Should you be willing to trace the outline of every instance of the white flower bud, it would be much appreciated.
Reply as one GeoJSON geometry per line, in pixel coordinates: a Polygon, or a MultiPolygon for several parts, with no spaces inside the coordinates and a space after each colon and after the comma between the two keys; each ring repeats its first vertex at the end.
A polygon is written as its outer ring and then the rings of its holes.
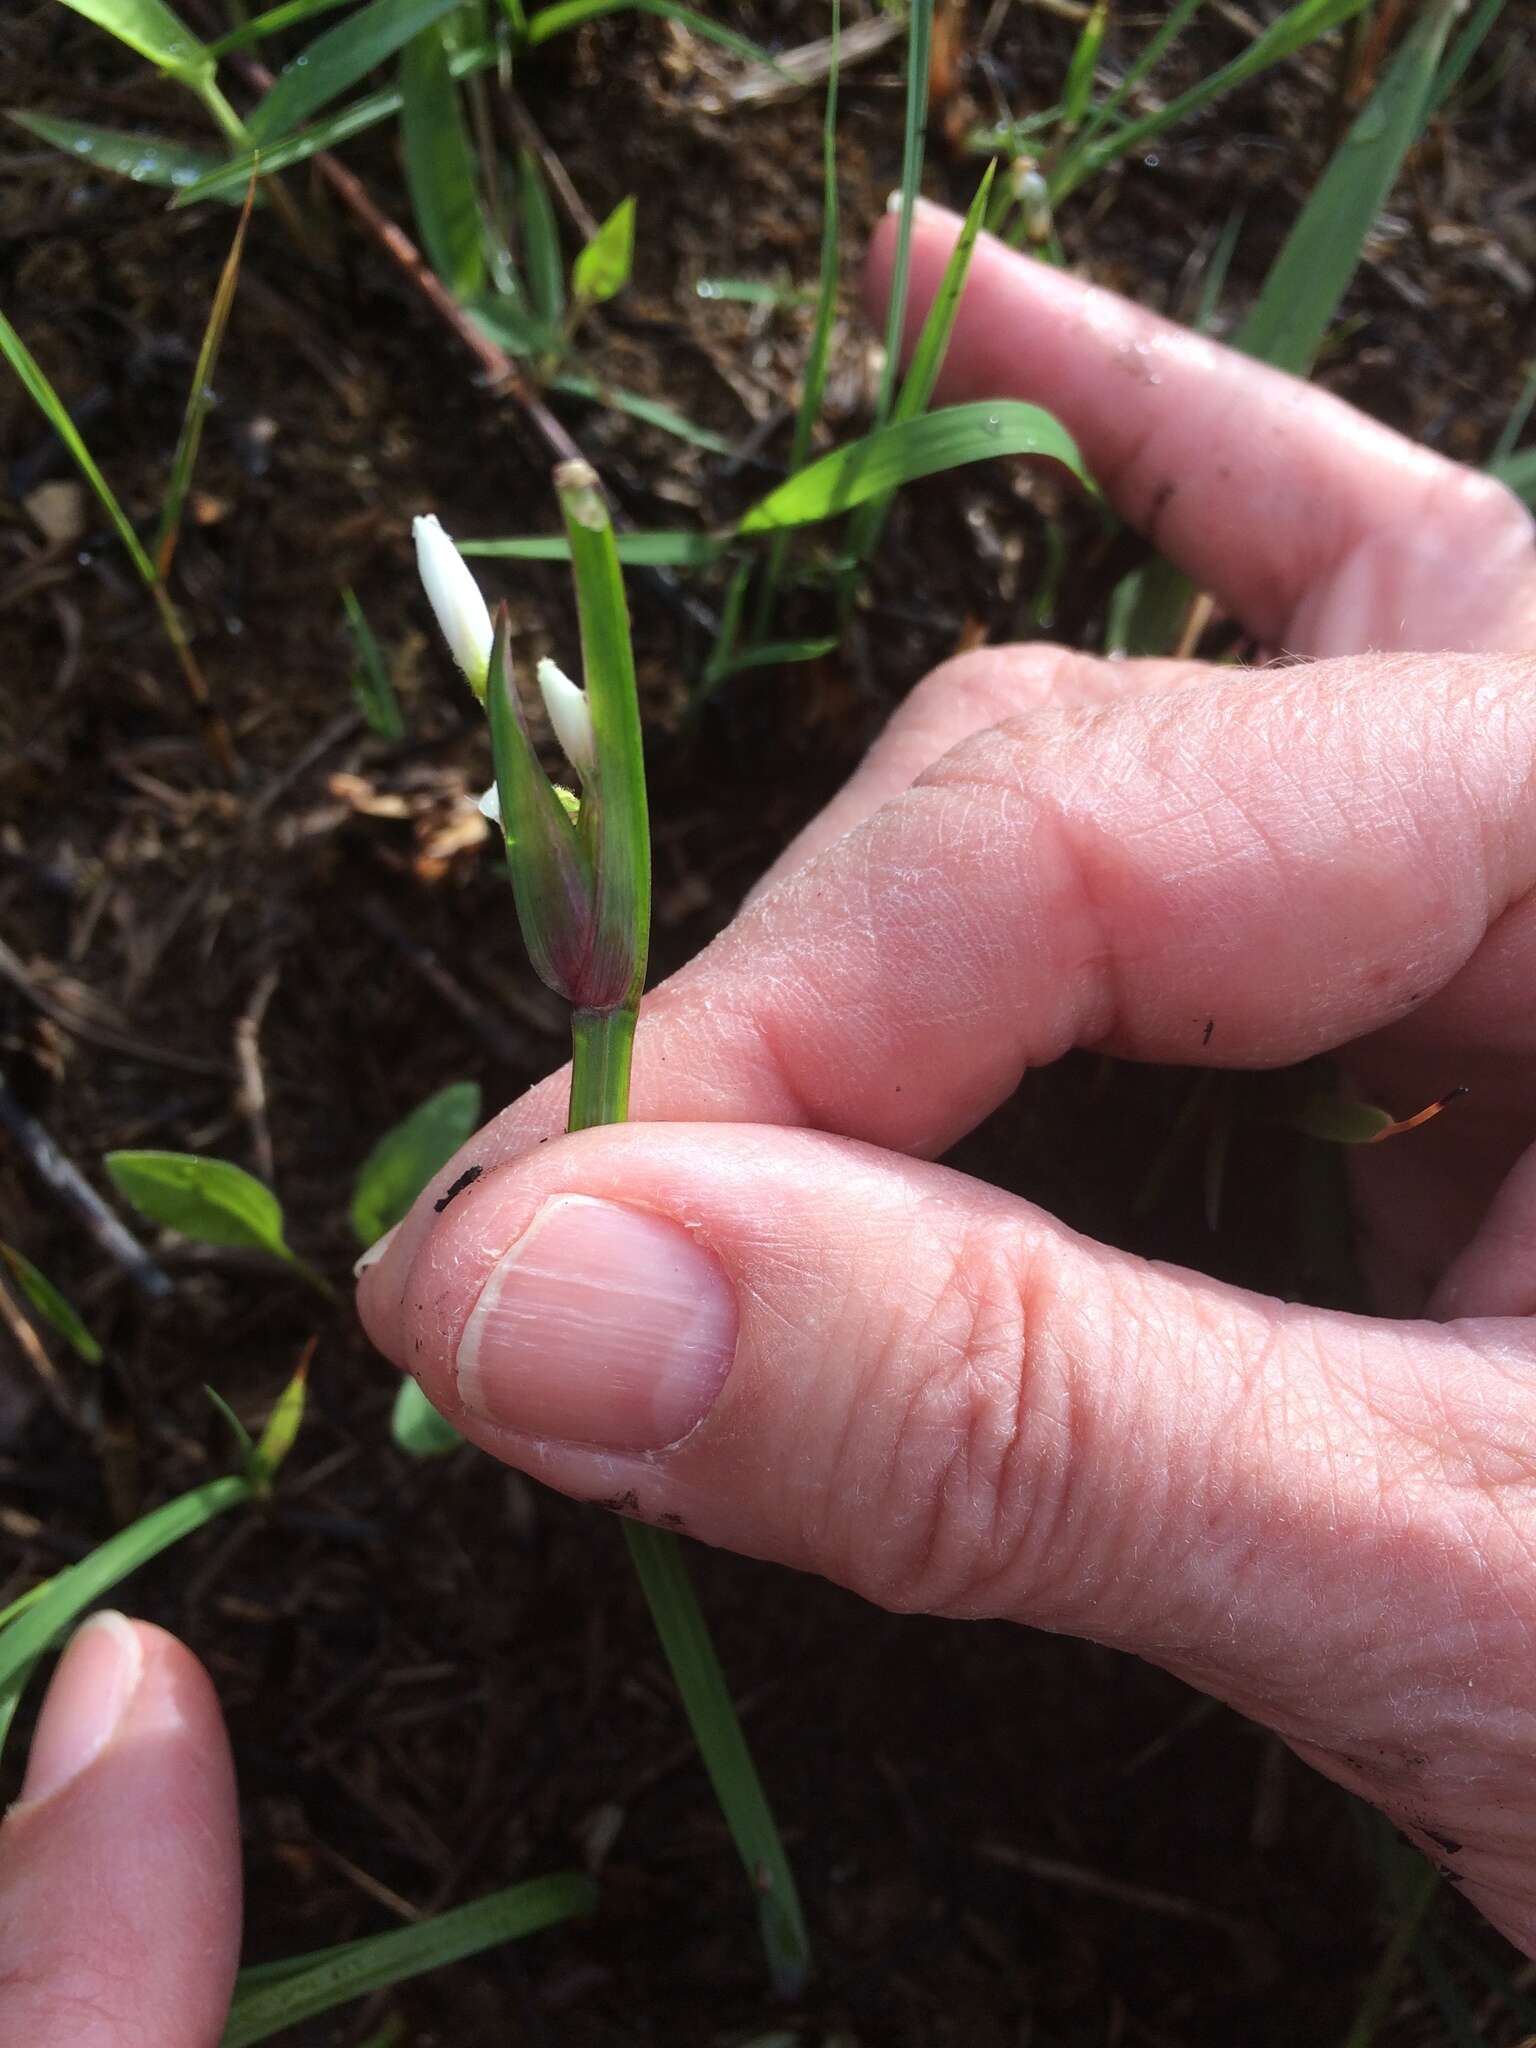
{"type": "Polygon", "coordinates": [[[490,613],[473,575],[435,515],[416,516],[413,526],[419,573],[436,618],[451,653],[477,697],[483,698],[494,636],[490,613]]]}
{"type": "Polygon", "coordinates": [[[595,758],[595,746],[590,710],[585,693],[551,659],[543,658],[537,663],[537,678],[546,711],[558,742],[570,765],[585,782],[590,780],[595,758]]]}

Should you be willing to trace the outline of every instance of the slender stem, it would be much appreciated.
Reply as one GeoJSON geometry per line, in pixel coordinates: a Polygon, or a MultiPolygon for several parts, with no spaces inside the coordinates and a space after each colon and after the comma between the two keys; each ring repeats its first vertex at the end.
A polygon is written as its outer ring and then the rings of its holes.
{"type": "MultiPolygon", "coordinates": [[[[694,1590],[679,1539],[670,1532],[627,1519],[624,1528],[629,1550],[706,1770],[758,1904],[760,1931],[774,1990],[783,1998],[797,1997],[810,1973],[810,1941],[791,1868],[694,1590]]],[[[574,1131],[625,1120],[628,1108],[631,1054],[638,1004],[634,1002],[609,1011],[576,1010],[572,1017],[573,1062],[568,1129],[574,1131]]]]}

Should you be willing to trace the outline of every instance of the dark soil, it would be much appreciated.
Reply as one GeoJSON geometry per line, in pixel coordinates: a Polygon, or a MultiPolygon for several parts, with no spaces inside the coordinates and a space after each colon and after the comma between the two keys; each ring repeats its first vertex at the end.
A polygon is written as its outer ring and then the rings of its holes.
{"type": "MultiPolygon", "coordinates": [[[[188,1637],[217,1679],[243,1773],[252,1960],[335,1943],[554,1868],[601,1860],[601,1915],[426,1979],[390,2000],[414,2043],[744,2043],[758,2035],[850,2044],[1327,2044],[1343,2037],[1391,1919],[1358,1810],[1264,1735],[1134,1660],[1013,1628],[894,1619],[828,1587],[723,1556],[696,1557],[703,1594],[802,1879],[821,1967],[804,2005],[782,2013],[764,1995],[748,1905],[612,1525],[467,1452],[422,1468],[389,1445],[393,1374],[296,1282],[237,1256],[165,1251],[175,1296],[149,1310],[9,1142],[0,1141],[0,1231],[59,1281],[111,1349],[101,1380],[0,1337],[0,1602],[229,1460],[203,1381],[257,1420],[314,1335],[311,1415],[269,1512],[215,1526],[132,1581],[125,1602],[188,1637]]],[[[216,775],[153,615],[91,499],[64,540],[41,537],[33,492],[74,472],[12,380],[0,377],[0,733],[0,1049],[11,1088],[100,1187],[102,1152],[138,1143],[216,1153],[273,1172],[298,1246],[341,1283],[351,1175],[379,1132],[449,1079],[477,1077],[495,1107],[559,1061],[563,1018],[524,965],[500,866],[464,836],[462,796],[489,779],[483,727],[430,638],[407,547],[411,512],[434,505],[460,534],[549,526],[548,450],[318,183],[292,176],[316,248],[300,255],[269,209],[256,218],[175,582],[245,770],[238,788],[216,775]],[[411,736],[397,747],[367,736],[352,709],[337,591],[352,582],[395,664],[411,736]],[[236,1042],[266,996],[256,1035],[264,1105],[243,1082],[236,1042]]],[[[639,193],[639,278],[596,330],[600,373],[670,400],[748,452],[727,464],[600,409],[561,412],[637,525],[712,519],[774,474],[807,318],[699,300],[697,277],[816,274],[820,94],[718,112],[730,64],[653,19],[615,17],[554,43],[518,77],[527,107],[594,214],[639,193]]],[[[659,975],[700,945],[927,667],[960,644],[1021,634],[1042,564],[1039,497],[974,470],[908,494],[845,659],[736,679],[693,726],[680,715],[705,644],[675,592],[637,580],[634,601],[652,750],[659,975]]],[[[1530,11],[1513,4],[1473,79],[1491,83],[1418,151],[1322,373],[1333,388],[1456,456],[1485,457],[1518,390],[1531,339],[1530,11]]],[[[151,518],[234,215],[96,178],[13,131],[0,207],[0,292],[136,517],[151,518]]],[[[1081,1062],[1036,1078],[962,1150],[961,1161],[1106,1237],[1289,1293],[1336,1297],[1348,1262],[1320,1271],[1300,1222],[1310,1157],[1270,1139],[1238,1142],[1220,1232],[1204,1227],[1198,1158],[1180,1162],[1148,1215],[1136,1208],[1187,1084],[1081,1062]]],[[[1075,203],[1062,227],[1072,261],[1151,304],[1188,315],[1213,238],[1236,199],[1249,211],[1223,307],[1241,311],[1341,126],[1354,61],[1331,45],[1262,80],[1075,203]]],[[[186,125],[187,108],[53,4],[17,9],[0,32],[8,102],[120,125],[186,125]]],[[[841,158],[851,308],[832,383],[831,428],[852,433],[868,415],[868,347],[851,310],[856,251],[899,171],[896,46],[845,76],[841,158]]],[[[956,12],[957,87],[982,115],[1052,103],[1075,33],[1056,5],[956,12]]],[[[573,644],[563,571],[499,573],[529,651],[573,644]]],[[[978,168],[954,148],[968,110],[952,93],[936,111],[928,189],[964,203],[978,168]]],[[[1085,522],[1057,619],[1092,639],[1105,579],[1085,522]]],[[[812,0],[782,0],[731,17],[776,49],[825,32],[812,0]]],[[[407,218],[392,134],[378,129],[347,154],[385,209],[407,218]]],[[[1213,6],[1186,63],[1189,78],[1237,49],[1236,10],[1213,6]]],[[[1440,2039],[1418,1983],[1406,1978],[1383,2044],[1440,2039]]],[[[344,2044],[381,2024],[376,2006],[294,2036],[344,2044]]]]}

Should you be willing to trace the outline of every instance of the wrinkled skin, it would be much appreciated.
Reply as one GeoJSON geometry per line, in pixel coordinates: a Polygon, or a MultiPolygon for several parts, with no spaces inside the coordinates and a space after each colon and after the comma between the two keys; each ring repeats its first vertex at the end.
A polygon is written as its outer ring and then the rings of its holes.
{"type": "MultiPolygon", "coordinates": [[[[1247,674],[1170,661],[1105,664],[1049,646],[982,650],[946,664],[913,693],[845,790],[788,851],[726,934],[648,1001],[637,1045],[633,1126],[561,1140],[563,1075],[516,1102],[451,1163],[359,1283],[360,1312],[374,1341],[486,1450],[579,1497],[619,1497],[708,1541],[826,1574],[893,1608],[1014,1618],[1142,1653],[1278,1731],[1304,1758],[1383,1807],[1514,1941],[1536,1954],[1536,1150],[1536,550],[1527,513],[1499,487],[1407,444],[1333,400],[983,240],[945,374],[942,398],[1024,396],[1061,416],[1115,503],[1269,647],[1306,660],[1247,674]],[[1030,1205],[929,1163],[1039,1065],[1075,1046],[1190,1066],[1267,1067],[1334,1050],[1371,1095],[1411,1110],[1457,1080],[1474,1091],[1455,1113],[1360,1163],[1356,1194],[1380,1318],[1289,1306],[1091,1244],[1030,1205]],[[740,1318],[731,1370],[702,1420],[671,1448],[640,1453],[549,1441],[465,1415],[455,1371],[463,1331],[490,1271],[550,1197],[590,1195],[682,1224],[726,1276],[740,1318]],[[473,1163],[481,1175],[439,1215],[432,1204],[473,1163]]],[[[38,2046],[139,2036],[49,2029],[46,1985],[6,1986],[45,1902],[72,1884],[67,1857],[21,1810],[0,1833],[0,2035],[20,1995],[38,2046]]],[[[48,1951],[65,2014],[75,1971],[109,1982],[101,1944],[134,1931],[131,1909],[48,1951]]],[[[924,208],[914,255],[913,326],[937,284],[957,223],[924,208]]],[[[140,2028],[157,2042],[209,2041],[168,2003],[140,2028]]],[[[891,252],[887,225],[871,254],[870,293],[880,301],[891,252]]],[[[210,1828],[200,1850],[217,1875],[234,1842],[210,1828]]]]}

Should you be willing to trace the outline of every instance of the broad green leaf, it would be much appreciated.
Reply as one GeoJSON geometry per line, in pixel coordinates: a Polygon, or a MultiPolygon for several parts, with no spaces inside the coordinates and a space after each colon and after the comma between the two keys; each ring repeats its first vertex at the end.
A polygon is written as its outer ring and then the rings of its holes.
{"type": "Polygon", "coordinates": [[[457,87],[451,76],[443,24],[434,22],[407,45],[401,71],[403,100],[402,140],[406,180],[423,245],[435,272],[457,297],[468,298],[481,289],[485,276],[484,242],[473,158],[457,87]]]}
{"type": "MultiPolygon", "coordinates": [[[[178,191],[190,188],[222,167],[223,159],[213,152],[152,134],[142,134],[12,109],[7,118],[39,139],[92,168],[139,183],[178,191]]],[[[228,196],[232,202],[238,197],[232,189],[228,196]]]]}
{"type": "Polygon", "coordinates": [[[114,527],[143,582],[153,589],[159,584],[154,566],[127,516],[95,462],[61,400],[10,321],[0,311],[0,352],[5,355],[28,393],[48,421],[86,479],[114,527]]]}
{"type": "Polygon", "coordinates": [[[631,196],[620,202],[577,256],[572,273],[572,286],[576,297],[591,304],[601,303],[615,296],[629,281],[633,263],[636,202],[631,196]]]}
{"type": "Polygon", "coordinates": [[[213,60],[205,45],[162,0],[62,0],[65,5],[103,29],[168,74],[181,79],[207,79],[213,74],[213,60]]]}
{"type": "Polygon", "coordinates": [[[482,1100],[480,1086],[473,1081],[450,1084],[426,1099],[379,1139],[360,1168],[351,1199],[350,1218],[359,1243],[369,1247],[404,1217],[420,1192],[478,1127],[482,1100]]]}
{"type": "Polygon", "coordinates": [[[564,262],[555,214],[545,176],[536,153],[525,147],[519,154],[519,189],[524,265],[533,306],[551,331],[558,331],[564,319],[566,306],[564,262]]]}
{"type": "Polygon", "coordinates": [[[779,69],[769,52],[734,31],[696,11],[667,0],[558,0],[558,4],[544,7],[530,17],[527,24],[527,41],[530,48],[601,16],[628,10],[647,13],[675,22],[702,39],[711,41],[749,62],[779,69]]]}
{"type": "Polygon", "coordinates": [[[598,1902],[597,1886],[583,1873],[561,1873],[523,1883],[412,1925],[256,1971],[241,1972],[220,2048],[245,2048],[350,2001],[387,1988],[509,1940],[523,1938],[562,1921],[594,1912],[598,1902]]]}
{"type": "Polygon", "coordinates": [[[1234,346],[1264,362],[1300,375],[1307,374],[1359,262],[1364,243],[1429,113],[1437,67],[1457,0],[1430,0],[1312,192],[1267,276],[1259,300],[1235,338],[1234,346]]]}
{"type": "MultiPolygon", "coordinates": [[[[617,533],[615,538],[619,559],[625,566],[703,567],[717,560],[728,544],[728,539],[701,533],[657,531],[617,533]]],[[[458,542],[459,552],[465,556],[543,561],[569,561],[569,542],[562,534],[525,537],[458,542]]]]}
{"type": "Polygon", "coordinates": [[[1075,443],[1056,419],[1042,409],[1012,400],[958,405],[885,427],[822,458],[769,493],[744,515],[738,530],[745,535],[825,519],[926,476],[993,456],[1045,456],[1062,464],[1087,485],[1090,481],[1075,443]]]}
{"type": "Polygon", "coordinates": [[[214,400],[213,376],[232,308],[255,191],[254,181],[247,193],[231,246],[214,296],[195,367],[175,453],[154,550],[155,567],[162,580],[169,575],[207,414],[214,400]]]}
{"type": "Polygon", "coordinates": [[[150,1513],[100,1546],[86,1558],[50,1579],[46,1592],[26,1605],[0,1632],[0,1747],[4,1743],[17,1701],[37,1660],[63,1632],[123,1578],[220,1514],[252,1499],[252,1487],[246,1477],[226,1477],[208,1483],[150,1513]]]}
{"type": "Polygon", "coordinates": [[[734,453],[733,442],[695,423],[666,403],[594,379],[581,373],[567,372],[554,379],[552,389],[586,399],[637,419],[692,445],[716,454],[727,455],[734,453]]]}
{"type": "Polygon", "coordinates": [[[22,1294],[39,1317],[64,1339],[84,1362],[93,1366],[100,1365],[104,1355],[101,1347],[70,1302],[39,1269],[18,1250],[0,1241],[0,1256],[22,1294]]]}
{"type": "Polygon", "coordinates": [[[271,168],[265,150],[290,134],[320,108],[336,98],[426,28],[460,4],[462,0],[370,0],[368,5],[319,37],[287,64],[247,119],[250,140],[263,151],[263,170],[271,168]]]}
{"type": "Polygon", "coordinates": [[[249,1475],[254,1485],[263,1493],[269,1490],[277,1473],[297,1438],[305,1412],[307,1390],[308,1358],[307,1354],[277,1400],[252,1454],[249,1475]]]}
{"type": "Polygon", "coordinates": [[[383,739],[397,741],[404,737],[404,721],[389,671],[377,639],[353,590],[346,586],[341,593],[345,614],[358,656],[358,665],[352,679],[355,694],[369,727],[383,739]]]}
{"type": "Polygon", "coordinates": [[[391,1417],[391,1435],[397,1447],[408,1455],[418,1459],[428,1459],[445,1455],[461,1447],[465,1441],[456,1430],[431,1404],[415,1380],[406,1378],[398,1389],[391,1417]]]}
{"type": "Polygon", "coordinates": [[[119,1193],[149,1219],[192,1240],[215,1246],[260,1249],[291,1263],[296,1258],[284,1239],[282,1209],[275,1195],[261,1181],[233,1163],[192,1154],[147,1150],[109,1152],[103,1164],[119,1193]]]}

